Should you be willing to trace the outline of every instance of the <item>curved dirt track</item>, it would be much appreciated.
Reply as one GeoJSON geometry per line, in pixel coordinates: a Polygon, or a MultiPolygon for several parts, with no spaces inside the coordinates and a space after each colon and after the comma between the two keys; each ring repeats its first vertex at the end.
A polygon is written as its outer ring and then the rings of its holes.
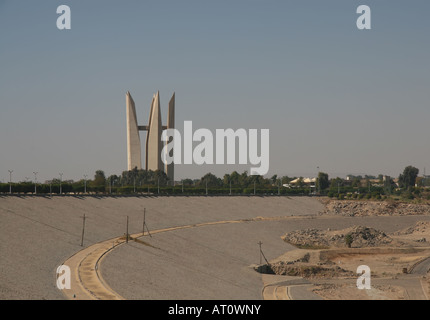
{"type": "MultiPolygon", "coordinates": [[[[113,250],[126,242],[125,237],[121,236],[94,244],[78,252],[62,263],[71,269],[71,289],[63,289],[62,291],[67,299],[74,300],[122,300],[124,298],[113,290],[106,282],[98,270],[100,266],[102,259],[113,250]]],[[[267,217],[265,218],[259,217],[252,219],[247,219],[220,221],[165,228],[151,231],[150,234],[154,234],[184,229],[226,224],[262,221],[273,221],[289,219],[294,217],[267,217]]],[[[130,235],[130,241],[144,236],[143,232],[130,235]]]]}
{"type": "Polygon", "coordinates": [[[100,300],[122,300],[123,298],[110,288],[96,270],[98,270],[99,263],[105,254],[106,254],[115,247],[123,243],[120,238],[116,238],[97,243],[78,252],[64,262],[63,265],[69,266],[71,273],[71,289],[63,289],[62,291],[66,298],[80,300],[91,300],[95,299],[100,300]]]}

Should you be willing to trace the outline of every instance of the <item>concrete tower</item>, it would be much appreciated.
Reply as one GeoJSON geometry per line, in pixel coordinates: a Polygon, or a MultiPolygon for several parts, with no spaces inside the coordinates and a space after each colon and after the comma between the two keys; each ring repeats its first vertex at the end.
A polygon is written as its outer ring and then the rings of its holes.
{"type": "Polygon", "coordinates": [[[149,122],[147,130],[146,149],[146,170],[164,170],[163,163],[161,159],[161,153],[163,146],[161,139],[162,128],[161,113],[160,108],[159,91],[154,96],[152,100],[149,122]]]}
{"type": "MultiPolygon", "coordinates": [[[[175,94],[174,92],[170,101],[169,100],[168,114],[167,125],[167,129],[173,129],[175,126],[175,94]]],[[[165,167],[165,171],[167,176],[170,181],[174,181],[174,164],[172,163],[168,165],[166,163],[165,167]]],[[[174,139],[170,138],[169,142],[170,142],[174,139]]],[[[171,152],[172,154],[173,152],[173,148],[171,152]]],[[[170,155],[173,156],[173,154],[170,155]]]]}
{"type": "Polygon", "coordinates": [[[136,114],[135,104],[129,92],[126,92],[126,106],[127,128],[127,152],[128,166],[128,170],[131,170],[135,168],[140,169],[142,168],[141,163],[141,146],[136,114]]]}
{"type": "Polygon", "coordinates": [[[162,126],[159,91],[153,96],[150,111],[148,126],[138,126],[137,121],[135,106],[134,102],[129,92],[126,95],[127,113],[127,140],[128,170],[131,170],[135,168],[141,169],[141,149],[139,131],[147,131],[145,153],[145,170],[160,170],[165,172],[170,181],[174,181],[174,164],[164,165],[161,159],[161,153],[165,143],[161,140],[162,131],[169,128],[174,128],[175,118],[175,92],[169,102],[167,122],[167,126],[162,126]]]}

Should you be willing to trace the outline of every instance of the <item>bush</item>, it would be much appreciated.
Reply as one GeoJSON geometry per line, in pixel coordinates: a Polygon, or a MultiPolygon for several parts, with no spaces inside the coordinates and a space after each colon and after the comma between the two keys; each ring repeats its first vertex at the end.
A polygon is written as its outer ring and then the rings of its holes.
{"type": "Polygon", "coordinates": [[[351,245],[353,241],[353,238],[351,234],[347,234],[345,237],[345,242],[349,249],[350,247],[351,249],[351,245]]]}
{"type": "Polygon", "coordinates": [[[411,200],[415,199],[414,198],[414,194],[413,196],[412,192],[409,191],[404,194],[403,195],[404,199],[411,200]]]}
{"type": "Polygon", "coordinates": [[[372,195],[373,198],[378,200],[382,200],[380,199],[382,198],[380,194],[375,194],[377,195],[372,195]]]}

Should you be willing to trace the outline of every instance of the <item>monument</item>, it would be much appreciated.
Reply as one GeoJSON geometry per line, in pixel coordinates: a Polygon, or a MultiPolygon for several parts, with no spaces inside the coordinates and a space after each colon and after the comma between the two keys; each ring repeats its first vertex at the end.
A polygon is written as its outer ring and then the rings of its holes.
{"type": "Polygon", "coordinates": [[[159,170],[164,171],[170,181],[174,181],[174,164],[165,165],[161,159],[161,154],[164,144],[161,138],[162,131],[166,129],[173,129],[175,120],[175,92],[169,102],[168,109],[167,126],[162,126],[159,92],[153,95],[150,111],[148,126],[139,126],[137,120],[135,104],[131,96],[130,92],[126,92],[126,98],[127,135],[127,148],[128,170],[138,169],[142,169],[141,154],[141,144],[139,131],[147,131],[145,154],[145,169],[154,171],[159,170]]]}

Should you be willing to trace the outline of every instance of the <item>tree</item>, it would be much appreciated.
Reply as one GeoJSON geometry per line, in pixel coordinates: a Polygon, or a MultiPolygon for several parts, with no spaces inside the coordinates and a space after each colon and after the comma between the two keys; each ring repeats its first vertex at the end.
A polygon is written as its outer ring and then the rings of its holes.
{"type": "Polygon", "coordinates": [[[359,178],[355,177],[352,182],[352,187],[361,187],[361,180],[359,178]]]}
{"type": "MultiPolygon", "coordinates": [[[[169,179],[168,179],[167,175],[164,171],[160,170],[155,170],[157,171],[153,171],[153,180],[157,185],[159,181],[160,186],[166,186],[169,179]]],[[[149,171],[151,171],[150,169],[149,171]]]]}
{"type": "Polygon", "coordinates": [[[352,241],[353,243],[353,238],[351,234],[347,234],[345,237],[345,242],[349,249],[350,247],[351,249],[352,241]]]}
{"type": "Polygon", "coordinates": [[[299,177],[298,182],[297,180],[297,185],[299,188],[303,188],[305,185],[305,183],[303,177],[299,177]]]}
{"type": "Polygon", "coordinates": [[[209,186],[221,186],[222,184],[222,180],[211,173],[207,173],[206,175],[201,178],[200,183],[199,181],[200,186],[205,186],[207,182],[208,187],[209,186]]]}
{"type": "Polygon", "coordinates": [[[316,184],[319,191],[324,190],[328,188],[330,184],[329,183],[329,177],[327,173],[319,172],[318,177],[316,183],[318,184],[316,184]]]}
{"type": "Polygon", "coordinates": [[[281,184],[287,184],[294,179],[287,176],[282,176],[280,180],[281,180],[281,184]]]}
{"type": "Polygon", "coordinates": [[[232,185],[240,185],[240,176],[238,172],[237,171],[233,171],[229,176],[229,178],[228,185],[231,181],[232,185]]]}
{"type": "Polygon", "coordinates": [[[239,176],[239,184],[243,186],[248,186],[249,181],[248,180],[248,173],[246,170],[240,175],[239,176]]]}
{"type": "Polygon", "coordinates": [[[343,187],[343,183],[344,183],[343,179],[342,179],[338,177],[334,179],[331,179],[330,182],[330,188],[331,190],[337,192],[335,193],[340,193],[340,187],[343,187]]]}
{"type": "Polygon", "coordinates": [[[408,166],[404,169],[403,174],[400,174],[399,179],[399,180],[401,187],[408,188],[415,186],[417,175],[418,177],[419,169],[416,168],[412,166],[408,166]]]}
{"type": "Polygon", "coordinates": [[[272,182],[272,184],[276,184],[277,180],[277,175],[276,174],[274,175],[270,178],[272,182]]]}
{"type": "Polygon", "coordinates": [[[114,174],[114,175],[109,176],[107,179],[107,180],[110,184],[114,186],[116,185],[116,186],[120,185],[120,177],[114,174]]]}
{"type": "Polygon", "coordinates": [[[97,170],[95,173],[94,180],[93,182],[94,186],[105,186],[106,180],[104,171],[101,170],[97,170]]]}

